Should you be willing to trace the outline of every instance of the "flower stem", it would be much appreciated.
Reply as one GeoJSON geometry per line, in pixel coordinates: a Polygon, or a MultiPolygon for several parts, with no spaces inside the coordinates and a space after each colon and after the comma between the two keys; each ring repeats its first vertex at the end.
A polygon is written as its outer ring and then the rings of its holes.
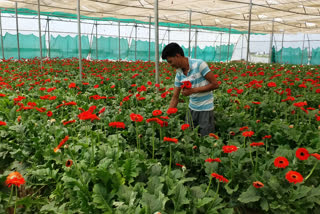
{"type": "Polygon", "coordinates": [[[10,203],[12,198],[14,185],[12,185],[11,190],[10,196],[9,199],[7,209],[10,205],[10,203]]]}
{"type": "Polygon", "coordinates": [[[251,147],[250,145],[249,149],[250,153],[249,151],[250,155],[250,157],[252,165],[254,168],[254,164],[252,156],[251,147]]]}
{"type": "Polygon", "coordinates": [[[15,187],[16,191],[16,197],[15,201],[14,214],[16,213],[16,208],[18,195],[18,187],[17,186],[15,187]]]}
{"type": "Polygon", "coordinates": [[[258,151],[256,151],[256,155],[255,166],[255,176],[257,172],[258,162],[258,151]]]}
{"type": "Polygon", "coordinates": [[[316,167],[318,163],[318,161],[317,161],[312,169],[305,179],[305,181],[311,176],[316,167]]]}
{"type": "Polygon", "coordinates": [[[154,147],[155,135],[154,137],[155,132],[154,127],[154,123],[152,123],[152,148],[153,146],[152,151],[152,159],[154,159],[154,151],[155,151],[154,147]]]}
{"type": "Polygon", "coordinates": [[[170,175],[171,169],[172,156],[171,153],[172,153],[171,144],[169,144],[170,157],[169,162],[169,166],[168,175],[170,175]]]}
{"type": "Polygon", "coordinates": [[[209,189],[211,185],[212,180],[212,176],[210,176],[210,180],[207,188],[205,192],[205,196],[209,190],[209,189]]]}

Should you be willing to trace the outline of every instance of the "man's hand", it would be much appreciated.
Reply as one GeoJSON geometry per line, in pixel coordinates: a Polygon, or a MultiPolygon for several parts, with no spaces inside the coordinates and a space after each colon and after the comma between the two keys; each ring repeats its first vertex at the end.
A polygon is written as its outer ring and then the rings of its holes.
{"type": "Polygon", "coordinates": [[[192,94],[195,93],[195,88],[191,88],[187,89],[188,88],[183,88],[181,92],[183,94],[181,95],[188,96],[192,94]]]}

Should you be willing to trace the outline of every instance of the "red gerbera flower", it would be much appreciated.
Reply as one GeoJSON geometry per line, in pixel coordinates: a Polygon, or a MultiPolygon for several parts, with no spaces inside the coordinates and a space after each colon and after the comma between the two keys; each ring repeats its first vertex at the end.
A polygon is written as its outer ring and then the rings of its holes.
{"type": "Polygon", "coordinates": [[[243,126],[245,127],[242,127],[238,130],[241,131],[246,130],[250,128],[247,126],[243,126]]]}
{"type": "Polygon", "coordinates": [[[297,184],[295,183],[301,183],[303,180],[303,176],[298,172],[294,171],[291,171],[287,172],[286,176],[285,176],[287,180],[291,183],[297,184]]]}
{"type": "Polygon", "coordinates": [[[182,124],[181,127],[182,132],[183,131],[191,126],[188,124],[182,124]]]}
{"type": "Polygon", "coordinates": [[[154,110],[152,113],[153,116],[158,116],[162,114],[162,111],[160,110],[154,110]]]}
{"type": "Polygon", "coordinates": [[[11,173],[7,176],[5,183],[9,186],[7,187],[11,187],[11,185],[16,185],[14,186],[20,187],[20,185],[25,184],[25,181],[21,174],[18,172],[16,171],[11,173]]]}
{"type": "Polygon", "coordinates": [[[50,117],[54,114],[50,111],[48,111],[47,114],[48,117],[50,117]]]}
{"type": "Polygon", "coordinates": [[[226,153],[231,153],[238,150],[238,148],[236,146],[232,145],[226,145],[222,147],[222,148],[225,154],[226,153]]]}
{"type": "Polygon", "coordinates": [[[255,181],[254,183],[253,181],[253,186],[256,188],[260,188],[264,187],[264,184],[263,183],[259,181],[255,181]]]}
{"type": "Polygon", "coordinates": [[[246,131],[241,134],[245,137],[250,137],[255,133],[252,131],[246,131]]]}
{"type": "Polygon", "coordinates": [[[212,159],[213,158],[208,158],[204,161],[207,162],[211,162],[209,163],[214,162],[221,162],[220,158],[216,158],[212,159]]]}
{"type": "Polygon", "coordinates": [[[177,144],[178,143],[178,139],[174,138],[164,137],[164,139],[162,140],[169,142],[173,142],[177,144]]]}
{"type": "Polygon", "coordinates": [[[122,122],[110,122],[109,125],[111,127],[117,128],[121,128],[124,129],[125,128],[125,124],[122,122]]]}
{"type": "Polygon", "coordinates": [[[222,181],[226,183],[230,182],[227,180],[229,179],[227,179],[221,175],[220,175],[216,173],[213,173],[210,175],[220,181],[222,181]]]}
{"type": "Polygon", "coordinates": [[[68,134],[66,137],[65,135],[65,137],[59,144],[55,149],[54,147],[54,152],[57,152],[61,147],[61,145],[62,147],[69,138],[68,134]]]}
{"type": "Polygon", "coordinates": [[[181,82],[184,84],[180,87],[182,88],[184,88],[188,89],[192,87],[192,85],[190,81],[185,81],[181,82]]]}
{"type": "Polygon", "coordinates": [[[274,161],[274,166],[278,168],[286,168],[289,164],[288,160],[284,157],[277,157],[274,161]]]}
{"type": "Polygon", "coordinates": [[[70,83],[69,86],[69,88],[75,88],[76,86],[76,84],[74,83],[70,83]]]}
{"type": "Polygon", "coordinates": [[[249,145],[252,147],[255,147],[262,146],[265,144],[262,142],[253,142],[249,145]]]}
{"type": "Polygon", "coordinates": [[[73,163],[73,161],[69,159],[69,160],[66,161],[66,167],[71,167],[73,163]]]}
{"type": "Polygon", "coordinates": [[[2,121],[0,121],[0,126],[6,126],[8,124],[6,122],[2,121]]]}
{"type": "Polygon", "coordinates": [[[130,116],[131,120],[135,122],[142,122],[144,118],[139,114],[137,114],[131,113],[130,116]]]}
{"type": "Polygon", "coordinates": [[[296,152],[296,157],[300,160],[306,160],[308,159],[310,155],[307,149],[303,148],[298,148],[296,152]]]}
{"type": "Polygon", "coordinates": [[[319,161],[320,159],[320,154],[314,153],[310,155],[318,159],[319,161]]]}
{"type": "Polygon", "coordinates": [[[167,111],[167,113],[168,115],[176,113],[178,110],[177,108],[169,108],[167,111]]]}

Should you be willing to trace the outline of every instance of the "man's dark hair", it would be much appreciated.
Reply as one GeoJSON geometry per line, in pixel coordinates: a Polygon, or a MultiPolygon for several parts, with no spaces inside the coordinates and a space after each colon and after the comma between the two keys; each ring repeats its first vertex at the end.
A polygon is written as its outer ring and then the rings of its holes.
{"type": "Polygon", "coordinates": [[[162,52],[162,59],[165,60],[168,58],[166,57],[173,57],[177,55],[175,54],[181,54],[179,55],[184,56],[184,53],[182,48],[176,43],[169,43],[169,44],[165,46],[162,52]]]}

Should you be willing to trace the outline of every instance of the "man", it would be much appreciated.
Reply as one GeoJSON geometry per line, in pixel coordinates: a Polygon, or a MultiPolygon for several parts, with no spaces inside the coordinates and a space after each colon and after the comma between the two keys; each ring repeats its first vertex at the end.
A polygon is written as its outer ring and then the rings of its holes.
{"type": "Polygon", "coordinates": [[[169,43],[163,50],[162,55],[162,59],[167,61],[172,67],[176,69],[176,74],[175,78],[173,95],[168,108],[176,108],[179,98],[180,91],[185,96],[190,96],[189,105],[190,115],[187,114],[186,119],[189,124],[195,127],[199,125],[199,133],[204,136],[214,132],[214,120],[213,111],[214,107],[213,102],[213,95],[212,91],[219,87],[218,82],[206,63],[202,60],[198,59],[193,59],[185,57],[182,48],[176,43],[169,43]],[[190,88],[186,88],[180,89],[184,81],[190,81],[193,86],[190,88]]]}

